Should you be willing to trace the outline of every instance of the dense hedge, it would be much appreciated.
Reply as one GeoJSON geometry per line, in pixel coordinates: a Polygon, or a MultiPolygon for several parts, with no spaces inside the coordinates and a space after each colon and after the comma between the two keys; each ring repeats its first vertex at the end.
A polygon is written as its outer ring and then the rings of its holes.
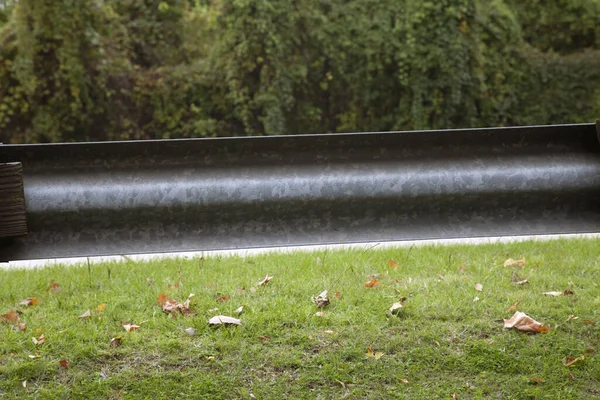
{"type": "Polygon", "coordinates": [[[159,138],[445,128],[591,121],[600,114],[600,60],[598,20],[600,0],[527,1],[527,8],[515,0],[328,0],[168,0],[78,0],[20,0],[0,31],[0,141],[19,142],[159,138]]]}

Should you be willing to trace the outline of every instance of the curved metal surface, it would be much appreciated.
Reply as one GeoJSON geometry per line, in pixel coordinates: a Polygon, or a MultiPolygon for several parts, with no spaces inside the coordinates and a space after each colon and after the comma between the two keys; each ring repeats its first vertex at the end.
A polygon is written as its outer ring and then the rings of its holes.
{"type": "Polygon", "coordinates": [[[440,131],[291,136],[240,138],[0,146],[0,161],[22,161],[29,236],[0,243],[0,258],[5,260],[262,247],[355,242],[511,235],[600,232],[600,149],[594,124],[440,131]]]}

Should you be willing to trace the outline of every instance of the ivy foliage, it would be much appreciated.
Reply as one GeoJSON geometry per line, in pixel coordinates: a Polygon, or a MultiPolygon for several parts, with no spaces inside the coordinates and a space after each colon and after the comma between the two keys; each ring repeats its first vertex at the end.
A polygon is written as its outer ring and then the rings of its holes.
{"type": "Polygon", "coordinates": [[[402,130],[579,122],[594,120],[600,108],[599,0],[536,0],[524,3],[513,0],[164,0],[19,0],[0,24],[0,142],[38,142],[314,133],[321,132],[402,130]]]}

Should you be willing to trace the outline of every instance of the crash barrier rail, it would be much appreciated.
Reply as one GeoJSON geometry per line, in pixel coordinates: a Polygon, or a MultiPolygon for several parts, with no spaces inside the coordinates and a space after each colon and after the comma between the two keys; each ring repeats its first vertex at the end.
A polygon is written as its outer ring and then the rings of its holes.
{"type": "Polygon", "coordinates": [[[48,258],[366,242],[515,235],[600,232],[600,145],[595,124],[453,130],[258,137],[19,145],[0,145],[0,229],[0,261],[48,258]]]}

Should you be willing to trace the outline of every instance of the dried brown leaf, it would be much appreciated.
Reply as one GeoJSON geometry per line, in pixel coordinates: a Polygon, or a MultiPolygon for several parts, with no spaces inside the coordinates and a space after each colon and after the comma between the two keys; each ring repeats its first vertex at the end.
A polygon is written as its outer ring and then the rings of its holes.
{"type": "Polygon", "coordinates": [[[328,296],[328,292],[329,291],[325,290],[317,296],[312,296],[311,299],[317,306],[318,307],[324,307],[330,304],[330,301],[327,296],[328,296]]]}
{"type": "Polygon", "coordinates": [[[399,265],[398,262],[395,261],[390,259],[387,263],[388,267],[392,268],[394,271],[398,269],[399,265]]]}
{"type": "Polygon", "coordinates": [[[162,306],[163,312],[168,313],[172,315],[178,315],[180,314],[186,316],[191,316],[195,314],[193,310],[190,309],[190,298],[195,295],[191,293],[187,300],[183,304],[175,300],[170,299],[166,300],[162,306]]]}
{"type": "Polygon", "coordinates": [[[570,290],[566,289],[568,290],[564,290],[563,293],[565,295],[574,295],[574,291],[570,290]]]}
{"type": "Polygon", "coordinates": [[[83,314],[78,317],[79,320],[83,319],[92,317],[91,316],[91,311],[89,308],[88,310],[83,313],[83,314]]]}
{"type": "Polygon", "coordinates": [[[405,378],[400,378],[400,380],[399,378],[400,382],[408,384],[409,382],[409,380],[405,378]]]}
{"type": "Polygon", "coordinates": [[[153,281],[151,278],[146,278],[146,282],[147,286],[148,286],[152,285],[153,281]]]}
{"type": "Polygon", "coordinates": [[[116,348],[120,346],[121,344],[122,338],[120,337],[114,337],[116,338],[112,338],[109,344],[110,347],[112,348],[116,348]]]}
{"type": "Polygon", "coordinates": [[[364,286],[368,288],[373,288],[379,285],[379,281],[375,279],[365,282],[364,286]]]}
{"type": "Polygon", "coordinates": [[[546,333],[551,329],[548,326],[536,321],[522,312],[517,311],[510,319],[504,319],[504,328],[510,329],[511,328],[520,331],[525,332],[546,333]]]}
{"type": "Polygon", "coordinates": [[[508,310],[508,312],[512,312],[516,311],[519,305],[520,305],[520,301],[518,301],[514,303],[508,310]]]}
{"type": "Polygon", "coordinates": [[[230,298],[230,296],[228,295],[223,295],[216,299],[217,304],[218,303],[227,302],[230,298]]]}
{"type": "Polygon", "coordinates": [[[596,325],[596,322],[591,320],[586,319],[582,321],[585,323],[591,325],[596,325]]]}
{"type": "Polygon", "coordinates": [[[341,298],[342,297],[342,293],[340,291],[336,291],[334,297],[332,298],[336,299],[336,300],[341,298]]]}
{"type": "Polygon", "coordinates": [[[19,305],[26,306],[34,306],[40,304],[40,301],[35,297],[30,297],[20,302],[19,305]]]}
{"type": "Polygon", "coordinates": [[[37,339],[34,337],[31,338],[34,345],[40,345],[44,343],[46,339],[44,334],[43,334],[37,339]]]}
{"type": "Polygon", "coordinates": [[[256,285],[258,286],[262,286],[268,284],[273,278],[273,276],[269,276],[268,273],[265,278],[256,285]]]}
{"type": "Polygon", "coordinates": [[[129,324],[122,324],[123,328],[128,332],[136,331],[140,329],[140,327],[139,325],[129,324]]]}
{"type": "Polygon", "coordinates": [[[241,325],[241,320],[232,317],[220,315],[219,315],[209,319],[208,323],[213,326],[228,325],[241,325]]]}
{"type": "Polygon", "coordinates": [[[271,341],[271,337],[267,336],[258,336],[258,338],[261,342],[263,345],[271,341]]]}
{"type": "Polygon", "coordinates": [[[167,295],[163,293],[159,293],[157,297],[157,303],[162,306],[163,305],[168,301],[168,297],[167,295]]]}
{"type": "Polygon", "coordinates": [[[537,377],[531,377],[533,378],[529,378],[531,382],[532,382],[536,384],[540,384],[544,382],[545,381],[541,378],[537,377]]]}
{"type": "Polygon", "coordinates": [[[6,314],[4,314],[0,315],[0,319],[5,323],[10,322],[14,323],[18,321],[19,321],[19,317],[16,311],[15,310],[11,310],[6,314]]]}
{"type": "Polygon", "coordinates": [[[526,265],[526,261],[525,258],[519,259],[521,260],[517,260],[510,258],[504,262],[504,267],[522,267],[526,265]]]}
{"type": "Polygon", "coordinates": [[[17,322],[17,327],[21,332],[25,332],[26,330],[26,324],[21,322],[17,322]]]}
{"type": "Polygon", "coordinates": [[[402,303],[400,302],[396,302],[392,304],[393,305],[389,308],[389,312],[393,315],[398,315],[403,307],[402,303]]]}
{"type": "Polygon", "coordinates": [[[482,292],[483,288],[483,285],[479,283],[476,283],[474,286],[475,290],[481,292],[482,292]]]}
{"type": "Polygon", "coordinates": [[[48,286],[47,291],[53,293],[61,292],[62,288],[58,283],[53,280],[51,280],[48,286]]]}
{"type": "Polygon", "coordinates": [[[69,367],[69,363],[68,360],[64,359],[63,359],[59,361],[59,365],[63,368],[67,369],[69,367]]]}
{"type": "Polygon", "coordinates": [[[582,356],[576,357],[568,356],[563,359],[563,365],[567,366],[568,367],[572,367],[577,365],[585,361],[585,357],[583,354],[582,356]]]}

